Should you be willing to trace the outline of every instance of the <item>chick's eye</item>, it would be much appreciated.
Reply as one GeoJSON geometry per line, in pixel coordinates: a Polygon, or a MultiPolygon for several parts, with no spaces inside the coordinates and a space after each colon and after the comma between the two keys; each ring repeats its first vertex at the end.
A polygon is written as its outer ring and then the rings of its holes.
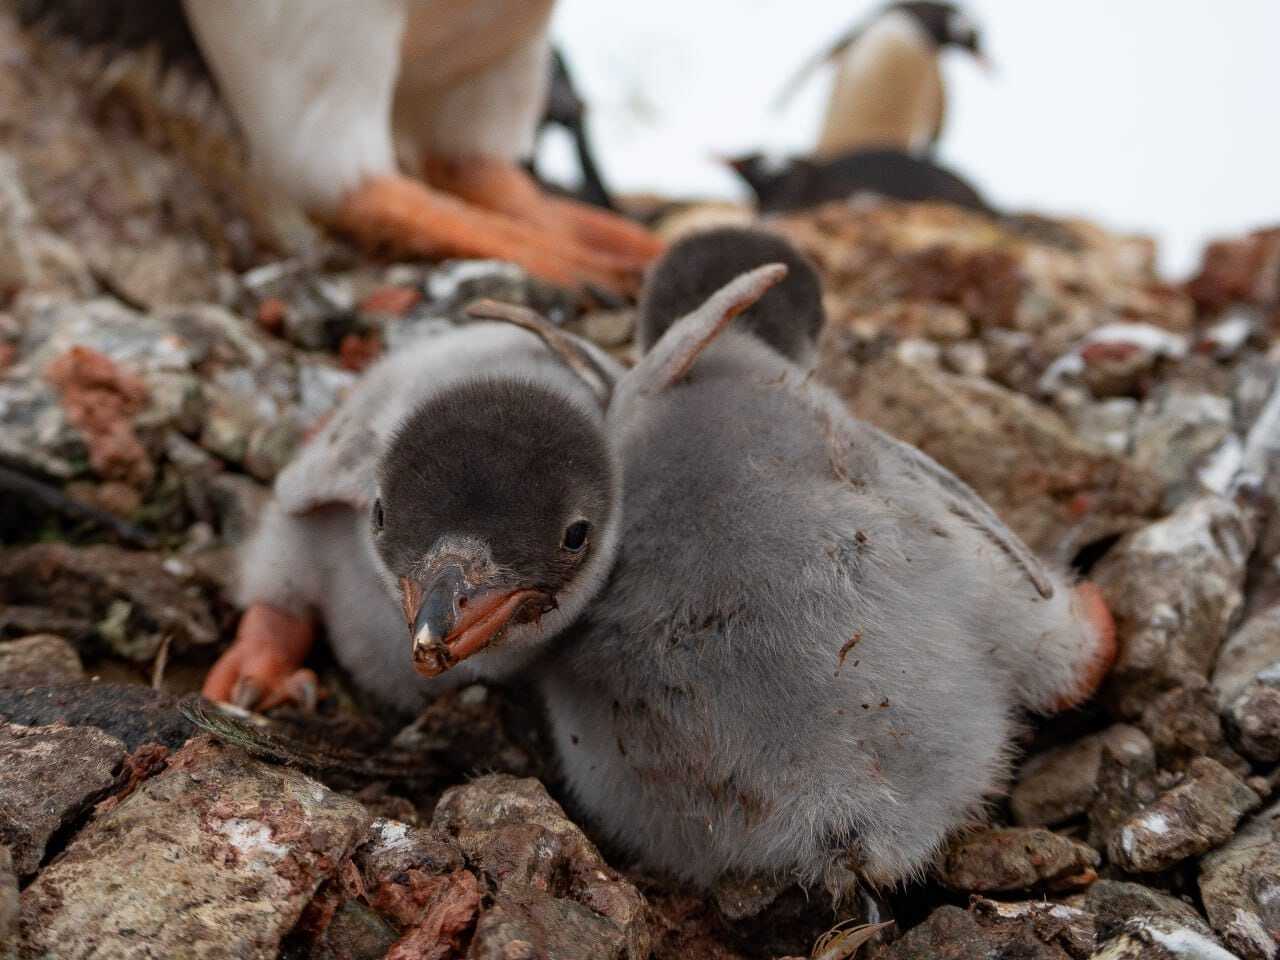
{"type": "Polygon", "coordinates": [[[590,525],[587,521],[576,521],[565,529],[563,540],[563,548],[573,552],[578,552],[586,546],[590,525]]]}
{"type": "Polygon", "coordinates": [[[372,508],[372,524],[375,531],[381,531],[384,526],[384,513],[382,504],[380,499],[376,499],[372,508]]]}

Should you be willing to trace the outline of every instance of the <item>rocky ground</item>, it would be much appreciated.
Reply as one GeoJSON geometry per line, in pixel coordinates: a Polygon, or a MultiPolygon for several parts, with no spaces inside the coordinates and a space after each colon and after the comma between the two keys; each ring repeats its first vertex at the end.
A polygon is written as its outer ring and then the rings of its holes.
{"type": "Polygon", "coordinates": [[[830,208],[774,223],[822,266],[830,315],[819,372],[861,416],[918,445],[970,482],[1033,547],[1099,582],[1118,620],[1121,657],[1100,695],[1086,708],[1029,726],[1016,779],[992,804],[991,826],[957,838],[927,882],[834,909],[825,893],[748,880],[703,896],[631,870],[565,810],[534,705],[522,692],[472,687],[445,698],[406,728],[390,725],[321,660],[328,697],[314,717],[283,710],[265,723],[207,713],[187,699],[235,626],[227,594],[230,559],[278,471],[372,358],[453,322],[478,294],[528,302],[627,357],[633,317],[626,307],[580,313],[569,298],[499,263],[383,264],[309,235],[279,253],[224,175],[235,154],[199,165],[179,158],[183,125],[155,120],[133,67],[78,80],[78,56],[24,39],[0,16],[0,577],[0,957],[748,958],[799,955],[884,958],[1273,958],[1280,954],[1280,229],[1212,245],[1197,278],[1176,288],[1154,278],[1152,243],[1079,223],[1024,217],[999,222],[932,207],[830,208]],[[857,923],[894,918],[868,944],[857,923]]]}

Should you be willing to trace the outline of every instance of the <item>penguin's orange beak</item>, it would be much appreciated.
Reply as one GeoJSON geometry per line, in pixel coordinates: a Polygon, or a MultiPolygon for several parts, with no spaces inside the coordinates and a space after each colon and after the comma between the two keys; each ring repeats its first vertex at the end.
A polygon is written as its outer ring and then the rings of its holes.
{"type": "Polygon", "coordinates": [[[471,585],[458,566],[449,565],[434,574],[424,584],[407,577],[401,580],[403,610],[412,638],[412,657],[415,670],[425,677],[435,677],[500,640],[512,621],[546,609],[548,599],[542,590],[526,587],[471,585]]]}

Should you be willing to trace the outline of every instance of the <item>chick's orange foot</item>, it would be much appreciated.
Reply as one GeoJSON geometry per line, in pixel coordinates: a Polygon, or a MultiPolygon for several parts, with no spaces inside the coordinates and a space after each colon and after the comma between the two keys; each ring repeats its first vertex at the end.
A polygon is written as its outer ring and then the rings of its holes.
{"type": "MultiPolygon", "coordinates": [[[[372,177],[346,196],[334,216],[335,226],[364,245],[422,257],[475,257],[512,261],[539,278],[572,289],[595,287],[626,296],[638,290],[641,270],[649,257],[636,251],[626,255],[611,252],[607,247],[576,239],[566,226],[548,226],[554,219],[539,205],[537,217],[524,217],[497,194],[465,184],[466,191],[487,200],[487,207],[402,175],[372,177]]],[[[648,238],[647,232],[618,218],[610,218],[648,238]]],[[[530,181],[529,185],[548,206],[561,202],[543,197],[530,181]]]]}
{"type": "Polygon", "coordinates": [[[248,709],[266,710],[286,702],[294,702],[306,709],[313,709],[320,695],[316,674],[302,666],[314,640],[314,623],[309,616],[300,617],[259,602],[249,607],[242,616],[233,645],[218,659],[205,681],[202,692],[206,698],[248,709]]]}

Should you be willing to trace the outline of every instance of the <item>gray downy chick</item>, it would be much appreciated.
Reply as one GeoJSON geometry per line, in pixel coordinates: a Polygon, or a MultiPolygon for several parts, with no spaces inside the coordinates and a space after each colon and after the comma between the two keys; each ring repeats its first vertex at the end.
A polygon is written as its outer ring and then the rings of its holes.
{"type": "Polygon", "coordinates": [[[812,263],[784,238],[762,230],[733,226],[700,231],[679,240],[649,273],[639,303],[636,339],[640,351],[648,351],[675,321],[702,306],[712,294],[741,274],[767,263],[781,263],[787,267],[786,277],[766,292],[758,301],[745,309],[735,324],[736,329],[748,331],[796,363],[810,367],[816,358],[816,340],[825,322],[820,279],[812,263]]]}
{"type": "Polygon", "coordinates": [[[886,886],[922,872],[950,832],[975,818],[1004,779],[1020,712],[1059,709],[1090,695],[1114,656],[1110,619],[1095,589],[1075,588],[1041,565],[968,486],[920,452],[851,417],[840,400],[776,351],[728,323],[784,271],[775,264],[739,278],[671,327],[616,387],[606,426],[623,462],[621,551],[605,589],[537,671],[571,796],[603,835],[643,865],[707,887],[727,875],[769,874],[844,891],[853,880],[886,886]]]}
{"type": "MultiPolygon", "coordinates": [[[[620,475],[602,433],[604,403],[619,368],[602,351],[561,334],[559,342],[584,372],[577,374],[535,335],[504,323],[469,325],[412,346],[372,367],[332,418],[276,480],[275,495],[240,558],[238,600],[252,612],[256,605],[295,619],[314,616],[323,622],[336,658],[360,686],[394,708],[413,711],[442,690],[478,678],[501,678],[524,665],[577,613],[605,579],[616,545],[620,475]]],[[[204,691],[214,699],[234,699],[232,671],[215,669],[204,691]]],[[[268,694],[294,664],[265,668],[254,682],[257,693],[268,694]]],[[[271,646],[272,636],[255,636],[247,613],[237,643],[271,646]]]]}

